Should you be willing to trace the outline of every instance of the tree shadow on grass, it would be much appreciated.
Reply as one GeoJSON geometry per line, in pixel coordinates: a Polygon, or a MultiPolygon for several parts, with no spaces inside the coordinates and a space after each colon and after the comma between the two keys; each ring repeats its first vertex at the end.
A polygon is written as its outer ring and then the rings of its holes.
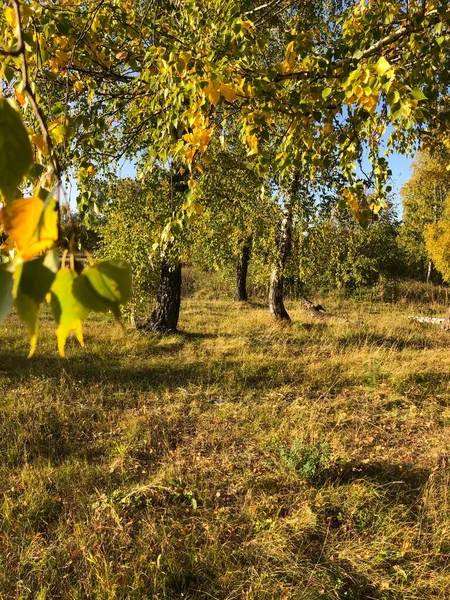
{"type": "Polygon", "coordinates": [[[232,334],[224,333],[214,333],[196,332],[181,330],[173,334],[185,342],[192,342],[206,340],[210,340],[222,338],[235,338],[236,336],[232,334]]]}
{"type": "MultiPolygon", "coordinates": [[[[430,372],[424,371],[408,374],[406,378],[399,382],[396,387],[399,393],[407,395],[409,399],[422,399],[431,396],[448,392],[450,387],[450,373],[443,370],[436,372],[430,372]]],[[[444,397],[444,405],[447,405],[447,399],[444,397]]]]}
{"type": "Polygon", "coordinates": [[[411,507],[417,505],[422,495],[424,487],[432,473],[431,469],[415,467],[383,461],[377,461],[369,463],[364,463],[355,461],[336,465],[322,471],[316,480],[319,485],[333,484],[344,485],[359,481],[367,481],[383,487],[383,492],[393,504],[403,504],[411,507]]]}
{"type": "Polygon", "coordinates": [[[239,394],[246,389],[275,389],[296,377],[301,377],[298,372],[292,374],[280,371],[276,366],[260,363],[243,368],[242,359],[225,356],[220,356],[213,360],[205,361],[202,356],[195,357],[189,361],[177,360],[176,353],[169,352],[161,358],[139,354],[132,356],[105,357],[99,354],[84,352],[68,359],[62,359],[57,356],[36,356],[29,360],[20,352],[0,352],[0,379],[7,379],[11,385],[27,381],[31,389],[35,380],[47,379],[59,386],[63,380],[70,386],[71,382],[78,386],[102,385],[111,392],[111,402],[114,402],[114,395],[121,393],[172,391],[192,385],[206,387],[219,384],[227,391],[233,394],[239,394]]]}
{"type": "MultiPolygon", "coordinates": [[[[116,384],[121,388],[127,389],[132,386],[139,390],[149,390],[164,386],[171,388],[185,384],[194,378],[197,363],[188,365],[181,364],[176,361],[168,361],[161,364],[149,364],[145,366],[124,366],[120,359],[102,357],[96,354],[87,353],[82,356],[72,357],[68,360],[49,356],[42,357],[38,356],[28,359],[20,353],[0,353],[0,377],[5,376],[14,381],[21,380],[31,377],[48,378],[58,380],[63,376],[68,376],[80,383],[86,384],[95,383],[116,384]]],[[[142,357],[138,355],[129,360],[135,360],[137,364],[142,357]]]]}
{"type": "Polygon", "coordinates": [[[385,335],[374,332],[353,332],[341,337],[337,340],[338,346],[343,348],[367,346],[373,346],[378,348],[395,349],[399,350],[409,349],[420,350],[429,349],[446,348],[450,346],[450,338],[448,339],[437,336],[434,338],[424,338],[414,339],[402,337],[385,335]]]}

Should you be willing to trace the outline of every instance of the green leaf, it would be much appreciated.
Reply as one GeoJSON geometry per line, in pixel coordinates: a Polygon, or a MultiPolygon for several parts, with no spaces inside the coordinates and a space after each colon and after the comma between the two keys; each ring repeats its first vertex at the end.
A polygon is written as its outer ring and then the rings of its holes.
{"type": "Polygon", "coordinates": [[[36,259],[24,263],[19,285],[19,292],[26,295],[36,302],[38,305],[43,302],[53,283],[59,266],[59,259],[57,250],[51,250],[44,255],[36,259]]]}
{"type": "Polygon", "coordinates": [[[326,100],[331,94],[332,93],[332,89],[330,88],[325,88],[322,92],[322,98],[326,100]]]}
{"type": "Polygon", "coordinates": [[[114,312],[114,314],[118,314],[119,311],[117,302],[113,302],[106,300],[95,291],[85,273],[84,273],[74,281],[73,288],[74,296],[87,308],[96,312],[107,312],[110,310],[114,312]]]}
{"type": "Polygon", "coordinates": [[[28,357],[31,357],[35,352],[38,336],[38,316],[40,304],[43,302],[51,287],[56,275],[59,265],[59,258],[57,250],[55,249],[36,259],[21,264],[21,272],[17,281],[17,290],[13,294],[15,298],[15,306],[18,312],[20,318],[27,326],[30,336],[30,349],[28,357]]]}
{"type": "Polygon", "coordinates": [[[4,320],[11,310],[13,305],[13,289],[14,285],[13,274],[13,270],[11,270],[11,263],[8,263],[0,265],[0,323],[4,320]]]}
{"type": "Polygon", "coordinates": [[[56,331],[59,354],[63,357],[65,356],[65,343],[71,331],[74,331],[77,338],[81,346],[84,346],[82,330],[82,319],[86,318],[90,312],[89,308],[85,307],[74,295],[73,290],[73,284],[79,276],[73,271],[63,268],[57,274],[51,289],[51,306],[54,317],[59,326],[56,331]]]}
{"type": "Polygon", "coordinates": [[[14,69],[10,66],[8,66],[10,65],[6,66],[4,72],[5,78],[9,84],[14,78],[16,73],[14,69]]]}
{"type": "Polygon", "coordinates": [[[391,106],[391,116],[392,120],[396,120],[397,118],[401,117],[404,111],[404,105],[399,102],[391,106]]]}
{"type": "Polygon", "coordinates": [[[88,280],[94,291],[103,299],[114,304],[125,304],[130,297],[131,289],[131,272],[130,267],[126,262],[118,260],[107,260],[100,261],[93,266],[85,270],[83,274],[88,280]]]}
{"type": "Polygon", "coordinates": [[[21,293],[19,288],[19,291],[15,300],[15,306],[18,312],[20,319],[26,324],[30,337],[30,348],[28,358],[29,358],[34,354],[36,347],[38,336],[38,317],[39,305],[31,298],[25,294],[21,293]]]}
{"type": "Polygon", "coordinates": [[[411,95],[414,99],[419,101],[422,100],[426,100],[427,98],[423,92],[420,88],[416,88],[411,91],[411,95]]]}
{"type": "Polygon", "coordinates": [[[21,182],[33,160],[31,145],[27,132],[23,124],[20,114],[4,99],[0,99],[0,189],[4,196],[6,201],[12,200],[17,187],[21,182]]]}
{"type": "Polygon", "coordinates": [[[400,95],[398,91],[397,90],[393,90],[392,92],[387,93],[386,97],[388,102],[391,106],[397,103],[400,99],[400,95]]]}

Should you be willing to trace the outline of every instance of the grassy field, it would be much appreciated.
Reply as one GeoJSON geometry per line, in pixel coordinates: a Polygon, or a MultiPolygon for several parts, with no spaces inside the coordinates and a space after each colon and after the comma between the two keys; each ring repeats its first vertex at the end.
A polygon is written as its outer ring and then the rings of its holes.
{"type": "Polygon", "coordinates": [[[37,356],[27,361],[27,342],[23,329],[12,316],[0,331],[0,599],[187,600],[449,599],[450,595],[450,447],[450,335],[407,319],[418,309],[400,305],[343,303],[327,304],[338,317],[317,322],[291,303],[292,326],[273,324],[264,306],[237,306],[231,302],[185,300],[179,334],[164,339],[121,329],[110,321],[93,320],[87,324],[85,350],[69,341],[67,361],[56,356],[53,325],[44,319],[37,356]]]}

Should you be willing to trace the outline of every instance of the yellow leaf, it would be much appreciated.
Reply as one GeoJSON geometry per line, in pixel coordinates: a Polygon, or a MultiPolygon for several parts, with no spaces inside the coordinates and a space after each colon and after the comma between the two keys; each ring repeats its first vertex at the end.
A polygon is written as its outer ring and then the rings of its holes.
{"type": "Polygon", "coordinates": [[[258,139],[256,135],[255,134],[251,134],[246,136],[246,142],[250,149],[249,155],[256,154],[257,154],[258,150],[258,139]]]}
{"type": "Polygon", "coordinates": [[[41,134],[32,134],[31,139],[32,143],[42,152],[46,152],[46,146],[43,135],[41,134]]]}
{"type": "Polygon", "coordinates": [[[379,75],[383,75],[385,74],[392,69],[392,67],[385,57],[381,56],[376,65],[376,70],[379,75]]]}
{"type": "Polygon", "coordinates": [[[39,198],[33,196],[14,200],[8,208],[3,207],[0,212],[0,219],[6,232],[15,243],[20,257],[26,261],[32,259],[43,251],[51,247],[58,238],[58,221],[57,204],[54,198],[45,203],[39,198]]]}
{"type": "Polygon", "coordinates": [[[27,99],[25,94],[17,90],[17,88],[14,88],[14,91],[16,99],[20,105],[21,106],[23,107],[26,103],[27,99]]]}
{"type": "Polygon", "coordinates": [[[249,98],[254,98],[256,93],[255,92],[255,88],[253,87],[249,84],[247,84],[246,89],[246,93],[249,98]]]}
{"type": "Polygon", "coordinates": [[[383,202],[374,202],[369,205],[369,207],[374,213],[375,214],[379,214],[381,210],[386,209],[388,206],[387,202],[383,202]]]}
{"type": "Polygon", "coordinates": [[[294,51],[294,41],[290,41],[292,42],[289,42],[286,48],[286,55],[294,51]]]}
{"type": "Polygon", "coordinates": [[[74,89],[79,92],[79,91],[83,90],[84,86],[84,83],[81,81],[77,80],[74,84],[74,89]]]}
{"type": "Polygon", "coordinates": [[[186,149],[185,154],[185,160],[187,165],[189,166],[191,165],[196,152],[197,151],[195,147],[190,146],[186,149]]]}
{"type": "Polygon", "coordinates": [[[250,31],[253,27],[254,26],[252,21],[248,20],[244,21],[241,21],[240,23],[243,28],[248,31],[250,31]]]}
{"type": "Polygon", "coordinates": [[[210,82],[208,86],[203,89],[203,92],[207,99],[215,106],[216,106],[220,98],[220,94],[219,90],[220,86],[219,82],[215,80],[210,82]]]}
{"type": "Polygon", "coordinates": [[[57,51],[56,49],[55,55],[58,61],[61,66],[66,66],[70,57],[70,53],[58,49],[57,51]]]}
{"type": "Polygon", "coordinates": [[[371,115],[374,111],[378,103],[378,94],[374,94],[369,96],[364,96],[360,98],[360,102],[371,115]]]}
{"type": "Polygon", "coordinates": [[[184,51],[182,51],[179,56],[183,60],[187,67],[190,61],[192,56],[190,52],[184,51]]]}
{"type": "Polygon", "coordinates": [[[359,203],[357,198],[349,189],[345,189],[343,193],[343,195],[347,203],[350,207],[353,213],[355,213],[359,212],[359,203]]]}
{"type": "Polygon", "coordinates": [[[64,48],[68,45],[69,41],[69,40],[67,36],[56,36],[53,40],[53,44],[59,48],[64,48]]]}
{"type": "Polygon", "coordinates": [[[186,134],[183,137],[184,140],[188,142],[192,146],[198,148],[201,153],[205,151],[210,140],[212,134],[212,130],[203,129],[197,126],[192,133],[186,134]]]}
{"type": "Polygon", "coordinates": [[[16,26],[16,19],[14,9],[11,7],[5,7],[3,11],[4,16],[7,23],[11,28],[15,28],[16,26]]]}
{"type": "Polygon", "coordinates": [[[56,74],[59,72],[59,62],[54,58],[52,58],[48,61],[52,72],[56,74]]]}
{"type": "Polygon", "coordinates": [[[333,123],[331,122],[326,122],[323,127],[323,134],[325,135],[330,135],[333,129],[333,123]]]}
{"type": "Polygon", "coordinates": [[[235,91],[230,85],[221,83],[220,88],[221,95],[225,97],[225,99],[229,102],[233,102],[236,98],[236,93],[235,91]]]}

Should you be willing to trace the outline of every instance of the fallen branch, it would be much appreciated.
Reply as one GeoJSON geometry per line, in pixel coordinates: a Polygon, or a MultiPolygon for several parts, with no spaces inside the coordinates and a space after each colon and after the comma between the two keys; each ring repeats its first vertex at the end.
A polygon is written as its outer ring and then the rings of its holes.
{"type": "Polygon", "coordinates": [[[445,319],[443,318],[432,317],[416,316],[409,316],[408,318],[412,320],[414,320],[418,322],[432,324],[441,324],[443,323],[445,319]]]}

